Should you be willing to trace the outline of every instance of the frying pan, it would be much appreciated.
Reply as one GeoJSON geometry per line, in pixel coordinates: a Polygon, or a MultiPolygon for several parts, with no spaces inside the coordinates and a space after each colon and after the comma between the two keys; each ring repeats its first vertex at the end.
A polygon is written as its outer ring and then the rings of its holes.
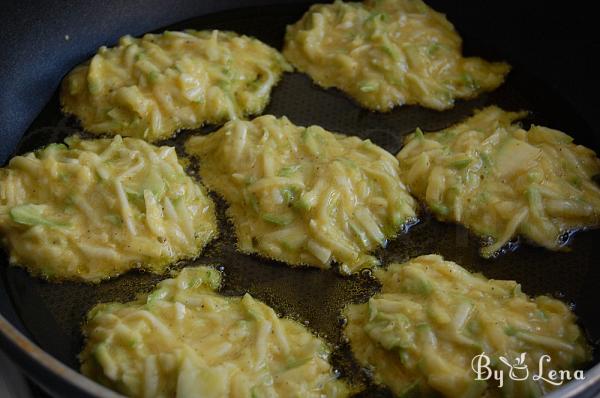
{"type": "MultiPolygon", "coordinates": [[[[492,60],[505,59],[515,66],[506,83],[497,90],[469,101],[458,101],[455,108],[441,113],[414,106],[402,107],[381,115],[362,110],[337,90],[322,90],[313,85],[308,77],[297,73],[287,74],[274,92],[266,113],[285,115],[298,125],[318,124],[330,130],[366,137],[394,154],[400,149],[403,136],[418,126],[425,130],[440,130],[470,115],[473,110],[493,103],[509,110],[527,109],[532,112],[524,124],[535,123],[557,128],[574,135],[577,142],[598,150],[600,134],[593,126],[598,80],[593,78],[592,53],[600,47],[592,31],[592,11],[574,7],[567,9],[544,2],[427,2],[436,9],[446,13],[465,39],[465,54],[477,54],[492,60]]],[[[12,155],[29,151],[79,131],[77,122],[60,114],[56,89],[63,76],[75,65],[91,56],[99,45],[114,44],[120,35],[160,31],[165,28],[226,29],[255,36],[280,49],[286,25],[297,20],[309,6],[290,0],[229,0],[127,1],[110,0],[99,2],[83,1],[66,3],[26,1],[2,6],[0,52],[0,163],[4,164],[12,155]]],[[[54,396],[109,397],[116,394],[78,374],[77,354],[81,348],[80,324],[86,312],[97,302],[132,299],[135,293],[148,290],[163,277],[134,271],[95,286],[72,283],[49,283],[29,276],[23,269],[8,266],[6,253],[0,255],[0,347],[41,387],[54,396]]],[[[344,278],[335,272],[306,268],[291,269],[281,263],[236,253],[232,228],[224,216],[225,204],[215,196],[222,234],[196,261],[175,265],[175,269],[192,264],[216,264],[224,271],[223,295],[239,295],[247,291],[275,308],[278,313],[297,319],[330,342],[334,350],[332,360],[343,376],[366,387],[360,397],[390,396],[386,389],[371,384],[367,373],[353,361],[347,344],[342,340],[339,312],[347,302],[363,302],[379,288],[368,271],[344,278]]],[[[597,348],[600,329],[598,314],[600,272],[599,229],[576,234],[568,252],[553,252],[525,245],[492,261],[478,257],[478,240],[462,227],[437,222],[422,210],[421,221],[377,253],[384,264],[404,261],[419,254],[438,253],[490,278],[517,279],[529,295],[548,293],[571,303],[592,344],[597,348]]],[[[555,397],[591,397],[600,391],[600,367],[597,354],[589,365],[585,380],[570,383],[551,395],[555,397]]],[[[191,134],[204,134],[217,128],[209,126],[195,131],[185,131],[166,143],[178,147],[191,134]]]]}

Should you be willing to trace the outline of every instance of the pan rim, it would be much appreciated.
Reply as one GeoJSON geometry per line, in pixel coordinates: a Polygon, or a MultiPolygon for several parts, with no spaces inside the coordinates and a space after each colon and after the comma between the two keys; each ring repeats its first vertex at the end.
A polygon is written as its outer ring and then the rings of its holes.
{"type": "Polygon", "coordinates": [[[53,378],[69,385],[72,389],[86,393],[90,396],[104,398],[117,398],[123,396],[99,384],[76,371],[66,365],[46,352],[29,338],[22,333],[0,313],[0,348],[25,374],[36,382],[40,386],[47,386],[48,383],[41,382],[41,379],[48,379],[48,373],[53,378]]]}

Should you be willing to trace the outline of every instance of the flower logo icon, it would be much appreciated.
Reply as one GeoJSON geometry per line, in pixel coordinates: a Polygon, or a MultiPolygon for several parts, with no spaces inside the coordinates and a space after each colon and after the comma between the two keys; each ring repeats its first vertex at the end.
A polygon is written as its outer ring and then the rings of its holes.
{"type": "Polygon", "coordinates": [[[514,363],[511,363],[507,358],[503,356],[499,356],[499,360],[509,368],[509,376],[511,380],[519,381],[526,380],[529,376],[529,372],[527,364],[525,362],[526,356],[525,352],[519,356],[514,359],[514,363]]]}

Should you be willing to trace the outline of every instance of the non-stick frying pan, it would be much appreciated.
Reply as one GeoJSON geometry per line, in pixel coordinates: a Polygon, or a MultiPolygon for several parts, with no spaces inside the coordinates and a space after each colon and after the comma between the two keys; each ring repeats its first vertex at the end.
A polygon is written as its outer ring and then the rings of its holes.
{"type": "MultiPolygon", "coordinates": [[[[473,110],[493,103],[509,110],[527,109],[533,112],[525,122],[556,127],[575,136],[576,141],[598,150],[600,133],[593,128],[596,81],[592,72],[590,52],[599,47],[589,27],[593,19],[581,9],[566,10],[543,3],[522,4],[516,1],[472,3],[431,1],[433,7],[448,14],[465,39],[465,52],[493,59],[507,59],[514,67],[505,85],[472,101],[459,101],[454,109],[442,113],[413,106],[403,107],[386,114],[376,114],[361,109],[337,90],[321,90],[302,74],[287,74],[274,92],[266,113],[285,115],[298,125],[318,124],[328,129],[368,138],[395,154],[400,148],[403,136],[418,126],[425,130],[441,129],[468,116],[473,110]]],[[[68,70],[91,55],[99,45],[114,43],[121,34],[138,34],[166,28],[226,29],[252,35],[280,49],[286,24],[296,21],[309,6],[291,1],[260,0],[200,1],[108,1],[98,2],[23,2],[2,6],[0,53],[0,161],[3,165],[12,154],[25,152],[79,131],[77,121],[61,116],[55,89],[68,70]]],[[[137,292],[149,290],[161,277],[135,271],[95,286],[72,283],[52,284],[29,276],[23,269],[7,266],[7,256],[2,253],[0,269],[0,346],[42,387],[56,396],[109,396],[113,393],[78,374],[77,354],[81,348],[80,324],[86,312],[99,301],[130,300],[137,292]]],[[[600,330],[597,307],[600,296],[600,230],[581,232],[572,239],[570,252],[553,252],[525,245],[494,260],[483,260],[477,255],[478,240],[462,227],[439,223],[422,211],[421,221],[377,253],[384,264],[401,261],[421,254],[438,253],[490,278],[517,279],[529,295],[549,293],[571,303],[596,349],[600,330]]],[[[224,204],[217,198],[222,234],[194,264],[217,264],[225,271],[223,294],[239,295],[247,291],[286,315],[302,321],[332,344],[334,364],[344,376],[367,387],[361,396],[389,396],[387,390],[370,385],[367,374],[353,361],[347,345],[342,341],[339,311],[346,303],[364,301],[378,288],[368,271],[346,278],[335,272],[304,268],[293,269],[276,262],[236,253],[231,225],[224,218],[224,204]]],[[[600,366],[596,355],[583,381],[566,385],[556,396],[592,396],[600,390],[600,366]]],[[[196,131],[185,131],[167,143],[180,147],[189,134],[203,134],[216,128],[209,126],[196,131]]]]}

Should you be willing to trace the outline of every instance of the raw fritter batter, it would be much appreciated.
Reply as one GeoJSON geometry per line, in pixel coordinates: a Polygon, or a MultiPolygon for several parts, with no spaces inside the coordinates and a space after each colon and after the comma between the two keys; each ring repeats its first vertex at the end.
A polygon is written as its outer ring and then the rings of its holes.
{"type": "Polygon", "coordinates": [[[298,322],[278,317],[270,307],[254,299],[248,293],[242,297],[226,297],[216,293],[221,281],[220,272],[208,267],[184,268],[177,277],[163,281],[151,292],[131,302],[101,304],[90,310],[84,329],[86,344],[80,357],[84,374],[128,396],[135,397],[270,398],[305,397],[344,397],[348,395],[348,387],[336,375],[328,361],[329,350],[324,341],[314,335],[298,322]]]}
{"type": "Polygon", "coordinates": [[[25,266],[31,273],[51,279],[71,279],[94,282],[137,268],[162,273],[168,265],[180,259],[196,257],[207,242],[217,235],[216,219],[212,202],[199,185],[186,175],[173,148],[167,146],[157,147],[138,139],[116,137],[112,139],[83,140],[74,135],[66,140],[67,145],[52,144],[38,151],[15,157],[0,172],[0,231],[9,250],[11,263],[25,266]]]}
{"type": "Polygon", "coordinates": [[[111,48],[102,47],[91,60],[75,68],[64,80],[61,91],[61,103],[65,112],[77,116],[87,131],[94,133],[106,133],[137,137],[152,141],[168,138],[181,129],[197,128],[206,123],[218,123],[262,112],[269,100],[271,89],[277,84],[283,71],[291,69],[279,52],[256,39],[230,32],[186,30],[182,32],[168,31],[162,34],[147,34],[140,38],[126,36],[120,39],[118,46],[111,48]]]}
{"type": "Polygon", "coordinates": [[[565,243],[561,236],[570,230],[600,225],[600,188],[591,178],[600,172],[600,161],[592,150],[573,143],[573,138],[563,132],[540,126],[533,126],[527,131],[512,122],[522,117],[524,113],[506,112],[496,107],[488,107],[462,123],[439,132],[423,134],[420,130],[408,137],[404,147],[397,156],[400,162],[401,178],[414,194],[425,202],[438,219],[461,223],[477,234],[492,241],[481,250],[485,257],[493,256],[518,234],[548,249],[557,250],[565,243]]]}
{"type": "Polygon", "coordinates": [[[436,255],[428,255],[415,258],[405,264],[391,264],[387,270],[377,269],[375,275],[383,285],[382,291],[371,298],[368,303],[349,305],[344,312],[348,320],[345,330],[355,357],[363,365],[374,369],[374,381],[388,385],[397,396],[435,396],[437,392],[447,397],[538,397],[555,388],[541,380],[533,380],[533,372],[537,372],[541,355],[549,355],[551,359],[543,364],[546,379],[550,370],[579,370],[591,357],[590,350],[572,312],[566,304],[547,296],[529,297],[521,291],[518,282],[505,280],[489,280],[479,274],[471,274],[463,268],[436,255]],[[478,381],[472,367],[472,359],[483,352],[489,357],[491,369],[504,371],[503,387],[500,392],[494,380],[478,381]],[[515,366],[515,377],[523,378],[523,366],[528,367],[531,373],[525,381],[512,380],[506,362],[515,366]]]}
{"type": "Polygon", "coordinates": [[[334,261],[340,263],[342,273],[348,273],[376,264],[377,260],[368,253],[379,246],[385,246],[387,239],[395,236],[403,226],[415,218],[415,203],[399,180],[397,160],[383,149],[368,141],[329,132],[318,126],[300,127],[293,124],[285,117],[262,116],[251,121],[232,121],[213,134],[191,138],[186,144],[187,152],[200,159],[200,175],[207,186],[224,197],[230,206],[228,213],[235,225],[240,249],[244,252],[254,252],[295,265],[302,264],[326,268],[334,261]]]}
{"type": "Polygon", "coordinates": [[[506,63],[491,63],[475,57],[464,58],[461,53],[461,39],[445,16],[433,10],[420,0],[373,0],[362,3],[337,1],[332,4],[314,4],[300,21],[288,27],[284,55],[295,67],[311,76],[316,83],[324,87],[335,87],[345,92],[366,108],[378,111],[387,111],[398,105],[417,104],[438,110],[452,108],[455,98],[472,98],[485,91],[490,91],[501,85],[510,68],[506,63]]]}

